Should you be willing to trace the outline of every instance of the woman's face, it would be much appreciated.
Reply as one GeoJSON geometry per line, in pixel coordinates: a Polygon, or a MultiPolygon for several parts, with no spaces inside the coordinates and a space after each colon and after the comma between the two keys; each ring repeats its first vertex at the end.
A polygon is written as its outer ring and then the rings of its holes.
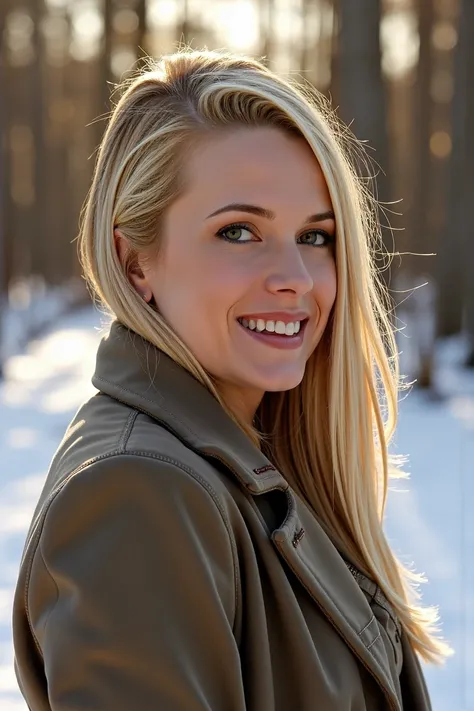
{"type": "Polygon", "coordinates": [[[316,158],[304,140],[291,137],[276,128],[241,128],[201,144],[189,155],[186,166],[188,189],[166,212],[160,256],[143,266],[144,281],[139,285],[153,295],[158,309],[203,366],[217,381],[229,405],[251,420],[265,391],[286,391],[298,385],[303,378],[306,362],[317,346],[327,324],[336,295],[336,273],[334,253],[335,224],[328,189],[316,158]]]}

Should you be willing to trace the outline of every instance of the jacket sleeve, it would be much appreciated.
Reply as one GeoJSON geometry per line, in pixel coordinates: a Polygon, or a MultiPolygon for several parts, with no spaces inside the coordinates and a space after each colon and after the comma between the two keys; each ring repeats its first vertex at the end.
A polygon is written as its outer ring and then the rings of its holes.
{"type": "Polygon", "coordinates": [[[30,622],[43,656],[51,711],[245,711],[239,652],[233,630],[237,602],[238,572],[230,531],[218,498],[203,479],[184,467],[145,456],[115,455],[90,465],[72,477],[50,503],[32,565],[28,591],[30,622]]]}

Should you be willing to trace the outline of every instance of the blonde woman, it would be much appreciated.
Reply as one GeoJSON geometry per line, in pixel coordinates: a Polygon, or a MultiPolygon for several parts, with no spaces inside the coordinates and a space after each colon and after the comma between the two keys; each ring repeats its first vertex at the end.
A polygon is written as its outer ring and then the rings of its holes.
{"type": "Polygon", "coordinates": [[[26,542],[14,605],[14,640],[18,681],[31,711],[402,711],[427,711],[431,707],[419,659],[441,661],[451,650],[436,634],[436,611],[420,606],[412,585],[421,578],[403,567],[389,547],[382,526],[389,473],[387,444],[396,424],[398,373],[394,339],[372,258],[378,232],[373,203],[350,164],[343,131],[315,91],[279,77],[253,58],[186,48],[164,58],[127,84],[105,132],[81,225],[80,250],[85,274],[96,295],[114,317],[109,333],[100,343],[93,383],[99,392],[79,409],[55,455],[26,542]]]}

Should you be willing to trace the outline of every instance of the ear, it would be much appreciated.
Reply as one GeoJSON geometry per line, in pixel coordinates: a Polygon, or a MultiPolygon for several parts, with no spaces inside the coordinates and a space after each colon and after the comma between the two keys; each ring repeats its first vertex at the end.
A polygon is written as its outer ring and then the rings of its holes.
{"type": "Polygon", "coordinates": [[[152,299],[153,295],[151,288],[137,258],[130,259],[130,246],[128,241],[119,229],[114,228],[114,239],[117,255],[129,281],[142,298],[148,302],[152,299]]]}

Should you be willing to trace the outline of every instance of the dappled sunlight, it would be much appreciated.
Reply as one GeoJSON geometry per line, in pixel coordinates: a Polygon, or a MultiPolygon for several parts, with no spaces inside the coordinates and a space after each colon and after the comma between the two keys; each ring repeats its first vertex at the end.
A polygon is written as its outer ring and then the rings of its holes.
{"type": "MultiPolygon", "coordinates": [[[[30,344],[26,353],[12,357],[8,362],[5,369],[6,382],[0,389],[0,403],[12,409],[28,406],[41,413],[50,413],[73,412],[81,403],[94,392],[90,379],[94,369],[96,351],[101,332],[93,329],[65,328],[49,335],[40,341],[35,341],[30,344]]],[[[15,428],[16,432],[9,435],[17,442],[21,441],[20,428],[15,428]]]]}

